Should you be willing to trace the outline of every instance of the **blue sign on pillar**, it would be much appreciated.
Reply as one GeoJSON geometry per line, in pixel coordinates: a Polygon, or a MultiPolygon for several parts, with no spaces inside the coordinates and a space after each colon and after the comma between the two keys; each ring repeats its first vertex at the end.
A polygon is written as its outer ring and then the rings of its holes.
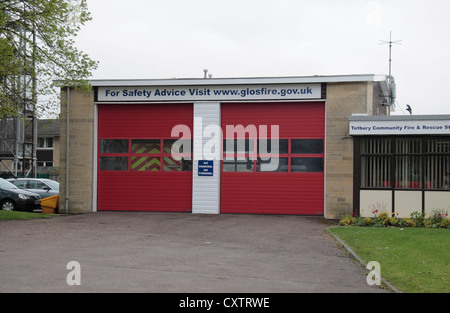
{"type": "Polygon", "coordinates": [[[211,160],[199,160],[198,163],[198,176],[213,176],[213,167],[214,169],[213,161],[211,160]]]}

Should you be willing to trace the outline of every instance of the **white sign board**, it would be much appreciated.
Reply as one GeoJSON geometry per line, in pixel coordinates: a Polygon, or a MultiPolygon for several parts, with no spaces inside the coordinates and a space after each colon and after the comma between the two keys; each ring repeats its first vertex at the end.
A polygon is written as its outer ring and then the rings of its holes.
{"type": "Polygon", "coordinates": [[[232,85],[210,86],[161,86],[139,87],[98,87],[97,101],[102,102],[129,102],[168,101],[185,101],[238,100],[282,100],[321,99],[321,84],[285,84],[283,85],[232,85]]]}
{"type": "Polygon", "coordinates": [[[350,121],[349,134],[352,135],[415,135],[438,134],[450,134],[450,120],[411,120],[407,121],[403,120],[381,121],[366,121],[362,120],[360,121],[350,121]]]}

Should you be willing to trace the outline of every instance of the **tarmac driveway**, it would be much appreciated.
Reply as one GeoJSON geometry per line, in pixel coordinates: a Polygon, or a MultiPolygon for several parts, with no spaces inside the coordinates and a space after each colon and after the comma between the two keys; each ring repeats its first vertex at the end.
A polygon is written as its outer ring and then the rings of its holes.
{"type": "Polygon", "coordinates": [[[321,218],[294,216],[225,214],[217,215],[195,215],[186,213],[115,212],[94,213],[25,221],[0,221],[0,292],[138,292],[161,293],[268,293],[351,292],[386,292],[375,286],[368,286],[364,269],[330,238],[324,231],[330,224],[321,218]],[[67,280],[79,278],[80,285],[69,285],[67,280]],[[80,267],[66,267],[70,261],[77,261],[80,267]]]}

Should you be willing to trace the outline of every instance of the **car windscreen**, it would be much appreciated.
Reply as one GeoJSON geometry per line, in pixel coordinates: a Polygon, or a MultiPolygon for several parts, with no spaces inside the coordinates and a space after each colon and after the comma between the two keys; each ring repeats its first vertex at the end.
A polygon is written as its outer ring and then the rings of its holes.
{"type": "Polygon", "coordinates": [[[18,189],[18,187],[17,187],[11,183],[3,179],[0,179],[0,188],[3,189],[18,189]]]}

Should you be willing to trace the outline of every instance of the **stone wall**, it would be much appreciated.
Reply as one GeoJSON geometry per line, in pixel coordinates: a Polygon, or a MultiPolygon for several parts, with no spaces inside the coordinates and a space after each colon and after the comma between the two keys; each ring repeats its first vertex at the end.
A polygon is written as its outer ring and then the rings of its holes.
{"type": "Polygon", "coordinates": [[[326,114],[326,153],[325,217],[329,219],[338,219],[344,214],[351,214],[353,210],[353,139],[348,136],[349,130],[349,116],[354,113],[363,113],[371,115],[372,113],[373,89],[372,82],[359,82],[357,83],[331,83],[327,84],[326,114]]]}
{"type": "Polygon", "coordinates": [[[93,211],[93,188],[94,128],[94,93],[87,93],[70,89],[69,122],[70,126],[69,141],[69,178],[68,211],[66,207],[66,178],[67,116],[67,88],[63,88],[61,95],[60,158],[60,198],[59,211],[62,213],[84,213],[93,211]]]}

